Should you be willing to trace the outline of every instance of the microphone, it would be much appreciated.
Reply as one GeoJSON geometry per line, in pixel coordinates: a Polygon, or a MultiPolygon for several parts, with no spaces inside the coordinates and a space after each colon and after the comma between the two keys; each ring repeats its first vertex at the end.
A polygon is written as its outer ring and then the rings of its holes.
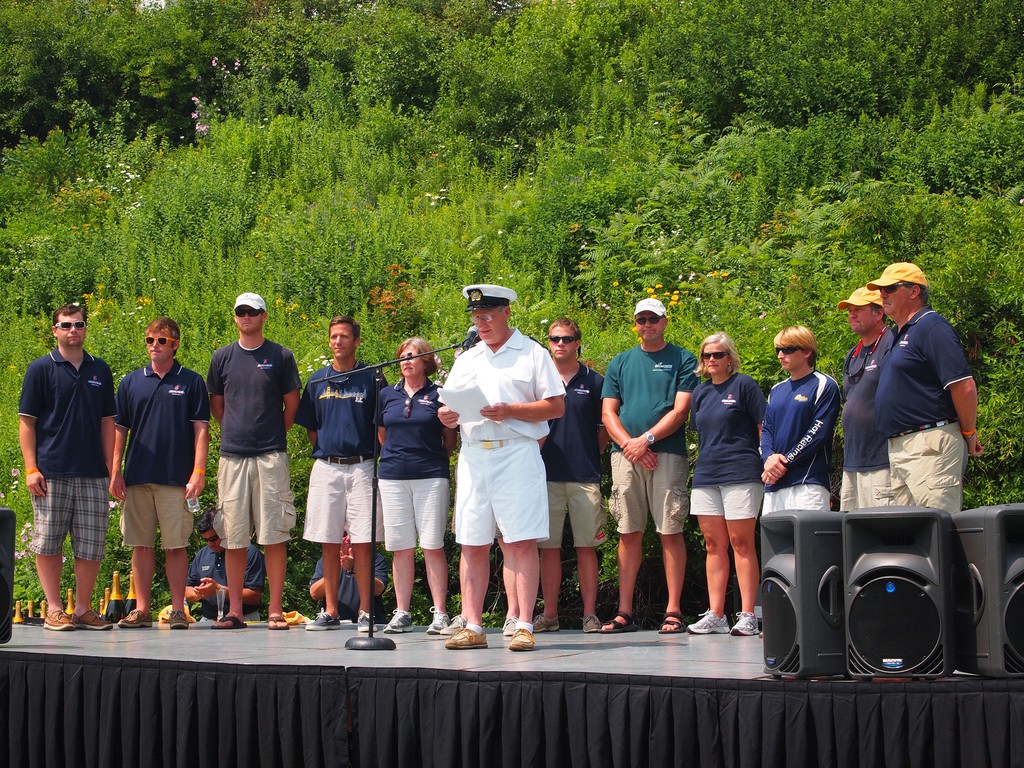
{"type": "Polygon", "coordinates": [[[460,346],[463,351],[465,351],[471,348],[480,341],[479,333],[474,325],[468,329],[466,336],[460,346]]]}

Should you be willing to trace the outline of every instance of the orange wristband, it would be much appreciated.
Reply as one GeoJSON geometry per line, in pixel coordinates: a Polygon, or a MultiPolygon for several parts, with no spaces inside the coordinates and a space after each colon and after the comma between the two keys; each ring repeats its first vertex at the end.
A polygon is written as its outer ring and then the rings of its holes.
{"type": "Polygon", "coordinates": [[[31,467],[33,468],[28,468],[26,471],[26,475],[30,475],[34,473],[38,473],[41,471],[36,467],[31,467]]]}
{"type": "Polygon", "coordinates": [[[206,475],[206,471],[207,470],[196,467],[193,471],[200,474],[205,475],[206,475]]]}

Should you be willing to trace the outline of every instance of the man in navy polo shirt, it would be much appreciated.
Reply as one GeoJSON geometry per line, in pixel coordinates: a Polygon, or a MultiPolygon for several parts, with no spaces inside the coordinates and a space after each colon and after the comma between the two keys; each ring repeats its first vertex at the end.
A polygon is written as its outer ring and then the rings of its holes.
{"type": "MultiPolygon", "coordinates": [[[[356,352],[360,342],[360,326],[351,316],[338,316],[331,319],[329,326],[329,345],[333,355],[332,363],[312,375],[303,392],[296,422],[307,429],[315,460],[310,476],[304,538],[321,544],[325,585],[325,610],[305,627],[309,630],[329,630],[339,628],[338,592],[340,549],[346,529],[351,537],[355,563],[355,572],[360,594],[358,631],[368,631],[371,599],[373,541],[371,537],[371,511],[373,494],[374,418],[379,388],[386,382],[375,372],[356,360],[356,352]]],[[[383,530],[380,505],[377,506],[377,530],[383,530]]]]}
{"type": "Polygon", "coordinates": [[[878,279],[866,285],[870,290],[881,290],[883,307],[897,325],[893,347],[883,367],[876,396],[877,430],[887,436],[894,504],[933,507],[955,513],[961,509],[963,476],[968,456],[979,456],[984,450],[977,437],[977,389],[958,336],[952,326],[928,304],[929,282],[918,265],[903,262],[889,265],[878,279]]]}
{"type": "Polygon", "coordinates": [[[597,545],[606,540],[604,526],[606,519],[600,488],[600,456],[608,444],[608,436],[602,421],[602,398],[603,376],[580,363],[581,333],[578,323],[568,318],[560,318],[549,327],[549,351],[566,389],[564,416],[549,422],[550,432],[540,451],[546,470],[549,517],[549,538],[539,543],[543,611],[534,617],[534,632],[559,631],[558,596],[562,581],[561,547],[567,510],[570,518],[577,558],[578,577],[583,605],[583,631],[590,633],[600,632],[601,624],[596,614],[598,575],[597,545]]]}
{"type": "Polygon", "coordinates": [[[845,402],[842,412],[844,444],[844,462],[840,509],[844,511],[889,505],[893,502],[886,436],[876,430],[875,397],[883,361],[891,348],[893,340],[892,330],[887,323],[880,292],[859,287],[846,300],[839,302],[838,309],[847,311],[849,326],[859,340],[845,356],[843,370],[843,391],[845,402]]]}
{"type": "Polygon", "coordinates": [[[57,348],[31,363],[24,377],[19,407],[19,439],[26,470],[25,483],[31,495],[34,514],[32,540],[29,547],[36,555],[37,572],[50,609],[44,621],[45,630],[104,629],[113,627],[88,606],[105,548],[108,519],[109,462],[114,444],[114,390],[111,372],[107,364],[84,351],[86,332],[86,309],[70,303],[54,311],[52,329],[57,348]],[[62,609],[61,581],[63,540],[70,532],[73,551],[77,600],[74,617],[69,617],[62,609]]]}
{"type": "MultiPolygon", "coordinates": [[[[360,609],[360,599],[359,590],[355,575],[355,560],[350,539],[346,534],[339,549],[340,575],[337,591],[337,602],[338,616],[341,621],[357,622],[360,609]]],[[[374,551],[373,584],[374,616],[384,616],[387,610],[381,598],[389,582],[390,566],[388,560],[380,552],[374,551]]],[[[325,603],[326,592],[322,557],[316,563],[309,585],[309,593],[312,599],[319,603],[325,603]]]]}
{"type": "Polygon", "coordinates": [[[168,621],[170,629],[187,629],[189,623],[184,611],[184,593],[188,564],[186,549],[194,524],[185,499],[197,500],[204,487],[209,440],[209,401],[203,377],[177,363],[176,354],[180,344],[180,328],[172,318],[159,317],[146,326],[145,341],[151,364],[127,374],[119,385],[116,402],[117,411],[110,494],[125,502],[120,522],[125,545],[133,547],[132,564],[137,607],[118,623],[121,628],[152,627],[150,600],[155,567],[154,549],[157,526],[160,530],[172,607],[168,621]],[[123,474],[121,466],[127,443],[127,458],[123,474]]]}
{"type": "MultiPolygon", "coordinates": [[[[196,530],[206,545],[199,549],[189,566],[184,598],[190,603],[201,602],[201,620],[213,622],[220,620],[228,607],[226,596],[228,585],[228,576],[225,561],[225,550],[213,525],[214,512],[212,508],[202,514],[196,524],[196,530]]],[[[245,551],[245,564],[244,579],[241,591],[242,605],[241,619],[247,622],[260,620],[260,610],[266,583],[266,572],[264,556],[256,546],[250,543],[245,551]]]]}

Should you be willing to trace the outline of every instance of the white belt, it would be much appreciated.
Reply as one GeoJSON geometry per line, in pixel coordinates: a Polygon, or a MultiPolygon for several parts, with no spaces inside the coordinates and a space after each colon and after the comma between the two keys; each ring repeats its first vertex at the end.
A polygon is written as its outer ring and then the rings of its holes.
{"type": "Polygon", "coordinates": [[[468,440],[463,443],[469,447],[480,448],[487,450],[491,450],[496,449],[516,443],[525,442],[537,442],[535,439],[527,437],[518,437],[514,438],[499,440],[490,440],[476,441],[468,440]]]}

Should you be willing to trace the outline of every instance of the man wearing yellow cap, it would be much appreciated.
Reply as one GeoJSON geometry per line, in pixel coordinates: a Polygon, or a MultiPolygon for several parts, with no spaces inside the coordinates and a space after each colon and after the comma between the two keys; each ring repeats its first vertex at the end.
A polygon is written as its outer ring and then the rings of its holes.
{"type": "Polygon", "coordinates": [[[962,481],[968,455],[977,456],[984,450],[977,437],[977,390],[958,335],[951,325],[928,305],[929,283],[922,270],[915,264],[903,262],[889,265],[880,278],[868,284],[867,289],[881,291],[884,311],[897,324],[893,347],[883,366],[876,395],[876,424],[878,431],[887,436],[894,504],[939,508],[954,513],[962,508],[962,481]]]}
{"type": "Polygon", "coordinates": [[[839,302],[838,309],[847,311],[849,326],[859,340],[846,355],[843,367],[843,392],[845,400],[842,416],[844,443],[844,465],[840,509],[844,511],[890,505],[892,496],[886,435],[879,433],[876,428],[875,399],[883,358],[888,354],[893,342],[892,330],[887,324],[880,291],[858,288],[846,300],[839,302]]]}

